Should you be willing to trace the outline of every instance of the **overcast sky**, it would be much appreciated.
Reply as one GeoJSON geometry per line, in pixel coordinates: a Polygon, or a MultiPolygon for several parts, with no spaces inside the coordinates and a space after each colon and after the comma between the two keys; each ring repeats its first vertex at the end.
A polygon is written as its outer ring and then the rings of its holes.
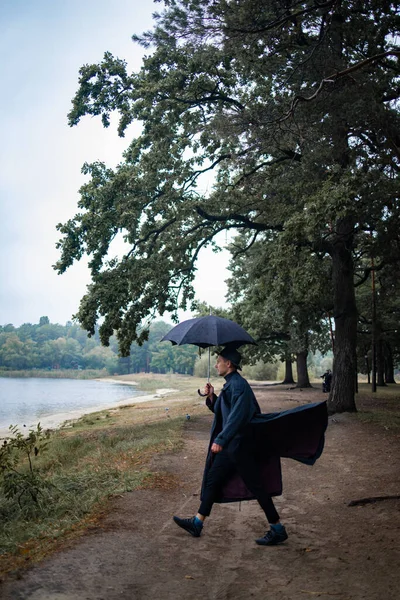
{"type": "MultiPolygon", "coordinates": [[[[100,62],[106,50],[126,60],[130,70],[139,70],[143,53],[131,40],[131,35],[149,29],[152,23],[152,12],[162,7],[149,0],[0,0],[1,93],[0,99],[0,324],[13,323],[16,327],[25,322],[38,323],[40,316],[47,315],[51,322],[66,323],[76,311],[90,279],[86,264],[81,261],[60,277],[51,267],[59,257],[55,245],[59,237],[55,224],[65,221],[77,212],[78,190],[85,178],[80,173],[82,163],[101,160],[114,167],[130,139],[120,139],[114,126],[104,130],[99,119],[85,117],[77,127],[68,127],[67,118],[72,98],[77,90],[79,68],[86,63],[100,62]]],[[[227,253],[215,254],[205,249],[200,257],[196,288],[198,298],[217,306],[225,306],[227,253]]]]}

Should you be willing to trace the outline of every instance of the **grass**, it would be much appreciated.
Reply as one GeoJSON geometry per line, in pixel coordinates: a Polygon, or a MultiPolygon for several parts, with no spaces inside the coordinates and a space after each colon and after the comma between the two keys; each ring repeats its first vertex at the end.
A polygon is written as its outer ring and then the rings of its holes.
{"type": "Polygon", "coordinates": [[[360,383],[356,397],[357,415],[361,422],[377,425],[388,430],[400,430],[400,386],[397,384],[390,384],[384,387],[379,387],[375,393],[372,393],[370,384],[364,383],[360,383]]]}
{"type": "Polygon", "coordinates": [[[105,377],[109,374],[105,369],[100,370],[90,369],[60,369],[50,370],[42,369],[10,370],[4,370],[0,369],[0,377],[19,378],[58,378],[81,379],[91,379],[105,377]]]}
{"type": "Polygon", "coordinates": [[[196,391],[197,387],[204,387],[204,378],[197,378],[192,376],[171,374],[137,373],[139,374],[117,375],[110,378],[114,380],[127,383],[136,382],[142,391],[155,392],[159,389],[163,389],[167,388],[172,389],[177,389],[177,393],[181,395],[190,394],[196,391]]]}
{"type": "Polygon", "coordinates": [[[368,423],[380,426],[388,430],[400,430],[400,414],[391,414],[384,410],[375,410],[368,412],[358,412],[358,418],[364,423],[368,423]]]}
{"type": "Polygon", "coordinates": [[[148,466],[151,457],[155,452],[176,451],[181,447],[181,430],[184,422],[182,418],[175,417],[152,423],[129,427],[115,423],[114,429],[81,428],[79,432],[56,431],[50,438],[49,446],[45,452],[34,459],[34,466],[45,484],[37,504],[24,497],[20,507],[15,498],[8,499],[0,494],[0,554],[23,552],[35,540],[39,544],[69,532],[89,517],[93,517],[106,503],[111,496],[139,488],[153,486],[158,474],[152,473],[148,466]]]}
{"type": "MultiPolygon", "coordinates": [[[[172,476],[155,472],[151,468],[151,458],[157,453],[174,452],[182,448],[182,431],[187,412],[193,417],[204,411],[204,400],[198,397],[196,389],[205,382],[189,377],[154,376],[141,374],[130,378],[139,381],[140,389],[153,392],[158,389],[173,388],[177,390],[173,395],[159,397],[153,401],[128,405],[113,409],[90,414],[51,433],[47,450],[34,458],[34,466],[44,483],[38,504],[23,498],[20,507],[15,498],[6,499],[0,488],[0,573],[4,573],[44,556],[71,536],[75,536],[95,525],[107,509],[110,498],[119,494],[141,488],[174,486],[176,482],[172,476]]],[[[27,469],[27,465],[21,464],[19,470],[27,469]]]]}

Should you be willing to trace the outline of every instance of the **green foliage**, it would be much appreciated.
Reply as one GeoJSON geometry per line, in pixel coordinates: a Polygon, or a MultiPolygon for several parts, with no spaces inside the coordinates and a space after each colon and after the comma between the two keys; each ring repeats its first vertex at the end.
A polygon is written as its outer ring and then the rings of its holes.
{"type": "Polygon", "coordinates": [[[241,234],[235,238],[231,246],[233,256],[230,267],[232,275],[228,282],[228,287],[233,303],[232,312],[233,318],[243,324],[258,341],[258,346],[246,348],[247,359],[260,359],[270,362],[276,356],[283,360],[304,350],[314,352],[318,349],[324,352],[328,350],[330,341],[328,324],[329,312],[332,308],[332,296],[330,272],[330,261],[315,254],[309,258],[304,249],[293,246],[285,246],[280,239],[274,236],[262,242],[252,241],[250,234],[241,234]]]}
{"type": "MultiPolygon", "coordinates": [[[[207,378],[208,374],[209,364],[209,355],[208,350],[202,351],[202,355],[197,358],[194,367],[194,376],[199,377],[207,378]]],[[[215,377],[215,371],[214,367],[216,358],[214,353],[211,351],[210,364],[210,377],[215,377]]]]}
{"type": "Polygon", "coordinates": [[[115,172],[102,164],[85,165],[84,171],[91,179],[81,188],[80,214],[60,227],[62,256],[56,266],[61,273],[85,251],[92,257],[93,284],[82,302],[78,315],[84,327],[93,332],[98,313],[106,316],[99,335],[105,343],[115,329],[124,354],[133,338],[141,339],[138,327],[145,316],[174,309],[193,300],[192,284],[197,253],[223,228],[247,228],[256,232],[275,232],[287,242],[327,247],[335,238],[335,220],[350,218],[362,241],[362,231],[380,223],[383,236],[396,221],[395,212],[386,210],[396,187],[391,175],[396,161],[391,140],[399,120],[390,96],[395,92],[396,50],[391,35],[397,20],[390,3],[377,7],[375,2],[367,2],[361,12],[356,1],[340,5],[290,2],[282,6],[275,2],[250,0],[240,7],[222,2],[169,2],[165,12],[158,16],[154,30],[134,40],[151,49],[139,73],[128,75],[125,63],[107,52],[99,65],[85,65],[80,71],[80,84],[69,118],[73,126],[85,115],[100,115],[108,127],[111,111],[120,113],[120,136],[134,119],[144,123],[142,135],[133,141],[115,172]],[[120,261],[107,256],[109,244],[119,232],[127,243],[127,252],[120,261]],[[208,197],[198,195],[202,172],[215,169],[215,185],[208,197]],[[380,22],[380,35],[376,35],[375,18],[380,22]]]}
{"type": "Polygon", "coordinates": [[[7,326],[0,329],[0,373],[10,371],[26,372],[31,376],[35,376],[35,370],[49,370],[49,376],[71,372],[89,370],[96,376],[107,373],[114,374],[135,373],[144,371],[158,373],[176,372],[183,374],[192,374],[198,350],[192,346],[173,347],[168,341],[160,345],[161,339],[173,326],[162,321],[156,321],[148,328],[144,330],[148,339],[140,345],[132,343],[129,357],[124,359],[118,356],[118,345],[114,335],[110,340],[110,347],[101,346],[97,328],[92,338],[76,324],[68,323],[64,326],[50,323],[47,317],[41,317],[39,325],[24,324],[17,328],[7,326]]]}
{"type": "Polygon", "coordinates": [[[251,380],[266,381],[276,381],[278,374],[278,362],[270,363],[265,363],[259,359],[254,365],[244,365],[242,373],[244,377],[251,380]]]}
{"type": "Polygon", "coordinates": [[[400,363],[400,336],[399,317],[400,313],[399,294],[399,280],[395,269],[390,265],[381,265],[375,273],[374,281],[375,295],[373,293],[370,269],[372,257],[368,262],[364,260],[363,264],[366,275],[364,275],[365,282],[357,288],[357,302],[359,311],[358,342],[357,348],[359,372],[364,373],[371,370],[373,333],[375,328],[375,334],[378,369],[386,367],[386,381],[389,376],[388,368],[392,377],[394,367],[400,363]]]}
{"type": "Polygon", "coordinates": [[[332,351],[328,352],[324,355],[318,351],[314,354],[310,354],[308,357],[308,367],[310,375],[310,378],[314,379],[322,383],[321,375],[325,373],[328,369],[333,370],[333,356],[332,351]]]}
{"type": "MultiPolygon", "coordinates": [[[[206,245],[217,249],[215,239],[220,231],[233,229],[250,237],[240,250],[245,256],[257,241],[262,261],[272,258],[257,282],[257,312],[267,305],[270,313],[261,319],[261,327],[274,321],[274,331],[284,332],[297,347],[321,347],[327,305],[333,308],[336,335],[334,395],[353,411],[357,313],[352,274],[360,268],[360,258],[373,254],[381,264],[398,264],[400,220],[398,179],[399,153],[397,10],[393,3],[372,0],[341,2],[250,0],[228,3],[224,0],[167,1],[165,11],[156,16],[153,30],[134,40],[150,50],[138,73],[127,74],[126,63],[107,53],[99,64],[84,65],[68,122],[74,126],[86,115],[98,115],[108,127],[112,111],[118,112],[120,136],[133,121],[143,123],[141,135],[132,140],[116,170],[101,163],[84,164],[83,173],[89,177],[80,190],[79,213],[59,227],[61,256],[55,267],[60,274],[86,253],[90,259],[92,283],[80,304],[77,319],[93,335],[99,316],[105,317],[98,334],[105,345],[115,330],[122,355],[128,355],[133,340],[143,343],[147,336],[141,325],[144,319],[193,304],[197,255],[206,245]],[[292,269],[287,297],[275,288],[265,293],[275,271],[282,286],[286,270],[292,269]],[[321,271],[328,274],[325,287],[331,302],[322,297],[320,285],[314,303],[311,292],[321,271]],[[118,259],[110,255],[110,244],[117,236],[125,242],[126,252],[118,259]],[[271,243],[280,251],[272,257],[271,243]],[[203,185],[209,175],[213,185],[203,185]]],[[[281,348],[265,348],[265,353],[281,353],[281,348]]],[[[253,290],[242,288],[244,296],[253,290]]],[[[248,312],[245,303],[241,316],[248,312]]]]}
{"type": "Polygon", "coordinates": [[[29,506],[32,502],[37,505],[43,498],[48,486],[41,476],[34,464],[36,457],[47,449],[49,434],[43,431],[39,423],[35,430],[31,429],[26,437],[20,432],[17,426],[10,426],[11,437],[6,439],[0,449],[0,485],[7,500],[16,500],[22,510],[23,505],[29,506]]]}
{"type": "MultiPolygon", "coordinates": [[[[115,425],[112,429],[81,426],[76,433],[55,432],[48,438],[39,427],[26,438],[21,437],[18,433],[14,441],[7,442],[14,447],[1,452],[1,465],[5,465],[3,472],[8,473],[15,467],[15,452],[21,460],[30,454],[36,479],[21,479],[16,487],[5,488],[2,476],[0,488],[0,554],[18,551],[24,543],[32,539],[53,539],[68,532],[83,519],[94,512],[99,505],[104,505],[110,496],[151,484],[153,475],[146,466],[146,456],[152,452],[173,451],[181,447],[181,429],[184,421],[181,417],[167,419],[144,425],[131,424],[127,426],[115,425]],[[20,497],[20,503],[14,500],[20,497]],[[35,453],[35,446],[40,451],[35,453]]],[[[24,472],[20,461],[19,471],[29,476],[29,465],[24,472]]]]}
{"type": "Polygon", "coordinates": [[[0,369],[0,376],[8,378],[33,378],[31,377],[40,378],[62,379],[66,378],[87,380],[88,379],[95,379],[104,377],[108,375],[106,369],[97,370],[85,369],[58,369],[54,370],[42,369],[14,370],[6,370],[0,369]]]}

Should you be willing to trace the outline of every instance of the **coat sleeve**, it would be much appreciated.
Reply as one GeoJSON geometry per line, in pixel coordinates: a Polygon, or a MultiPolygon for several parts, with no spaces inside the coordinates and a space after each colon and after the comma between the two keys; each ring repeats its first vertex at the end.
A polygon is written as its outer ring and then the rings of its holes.
{"type": "Polygon", "coordinates": [[[217,398],[216,394],[213,394],[213,395],[211,399],[207,397],[206,400],[206,405],[214,414],[215,410],[214,412],[215,405],[217,398]]]}
{"type": "Polygon", "coordinates": [[[240,383],[234,387],[231,400],[231,411],[225,424],[222,430],[214,440],[214,442],[224,447],[239,433],[241,429],[249,423],[256,412],[252,393],[247,383],[240,383]]]}

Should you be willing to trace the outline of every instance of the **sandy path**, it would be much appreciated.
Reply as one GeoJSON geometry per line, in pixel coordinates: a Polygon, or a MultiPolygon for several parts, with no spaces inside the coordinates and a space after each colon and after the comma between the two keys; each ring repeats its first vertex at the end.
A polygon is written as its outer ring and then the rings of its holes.
{"type": "MultiPolygon", "coordinates": [[[[153,468],[159,471],[170,471],[179,476],[182,485],[173,491],[145,490],[130,493],[114,500],[112,511],[100,527],[23,574],[20,580],[8,579],[0,588],[1,600],[101,600],[194,599],[227,600],[252,598],[267,600],[306,600],[316,598],[344,600],[398,600],[400,585],[400,500],[390,500],[360,507],[348,507],[348,501],[369,496],[399,494],[400,453],[398,435],[380,428],[360,424],[354,415],[341,415],[330,419],[325,453],[313,468],[288,460],[283,461],[284,495],[275,502],[289,533],[289,539],[283,546],[272,548],[258,547],[253,540],[266,530],[264,518],[256,502],[216,506],[201,538],[196,540],[175,526],[171,519],[171,515],[191,516],[198,508],[198,494],[211,417],[206,416],[186,422],[186,443],[182,454],[155,456],[153,468]]],[[[288,408],[307,399],[298,392],[286,392],[270,389],[256,392],[264,411],[288,408]]],[[[323,395],[312,392],[312,400],[318,400],[323,395]]]]}

